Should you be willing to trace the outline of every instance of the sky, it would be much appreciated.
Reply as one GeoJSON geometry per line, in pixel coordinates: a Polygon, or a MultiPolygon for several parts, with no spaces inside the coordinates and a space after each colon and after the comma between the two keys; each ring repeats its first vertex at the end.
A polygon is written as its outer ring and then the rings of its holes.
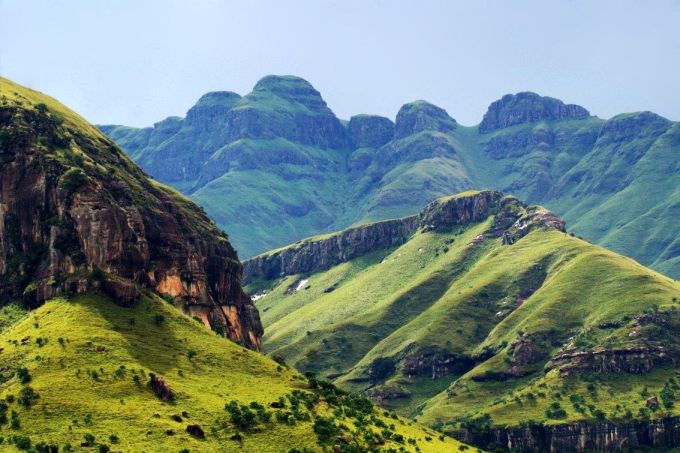
{"type": "Polygon", "coordinates": [[[490,103],[508,92],[532,91],[582,105],[602,118],[629,111],[650,110],[676,121],[680,118],[680,0],[633,1],[623,0],[404,1],[400,0],[190,0],[107,0],[0,0],[0,75],[53,96],[94,123],[147,126],[170,115],[182,116],[205,91],[228,90],[246,94],[261,77],[270,74],[293,74],[307,79],[319,90],[332,110],[343,119],[359,113],[374,113],[394,118],[401,104],[422,98],[442,107],[463,125],[478,124],[490,103]]]}

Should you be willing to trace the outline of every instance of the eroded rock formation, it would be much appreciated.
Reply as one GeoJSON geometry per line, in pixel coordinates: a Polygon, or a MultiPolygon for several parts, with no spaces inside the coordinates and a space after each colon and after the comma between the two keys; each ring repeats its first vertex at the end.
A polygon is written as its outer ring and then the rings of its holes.
{"type": "Polygon", "coordinates": [[[259,277],[269,279],[290,275],[320,271],[376,250],[386,249],[404,243],[417,229],[442,231],[456,226],[479,222],[492,215],[497,216],[494,225],[487,235],[494,237],[504,237],[504,243],[512,244],[535,228],[554,228],[564,232],[564,222],[548,210],[540,207],[527,207],[514,197],[508,197],[497,191],[486,190],[477,192],[470,192],[450,197],[441,198],[427,205],[418,215],[359,226],[319,238],[306,239],[283,249],[259,256],[244,262],[244,282],[259,277]]]}
{"type": "Polygon", "coordinates": [[[125,304],[133,303],[138,296],[136,287],[155,291],[189,314],[199,317],[205,324],[250,348],[259,348],[262,329],[257,310],[240,286],[242,269],[235,252],[226,238],[197,206],[171,189],[151,181],[108,139],[76,115],[44,96],[50,107],[36,101],[41,95],[26,91],[26,96],[16,93],[18,101],[6,103],[0,108],[0,133],[3,137],[0,154],[0,299],[22,298],[34,307],[53,296],[101,290],[125,304]]]}

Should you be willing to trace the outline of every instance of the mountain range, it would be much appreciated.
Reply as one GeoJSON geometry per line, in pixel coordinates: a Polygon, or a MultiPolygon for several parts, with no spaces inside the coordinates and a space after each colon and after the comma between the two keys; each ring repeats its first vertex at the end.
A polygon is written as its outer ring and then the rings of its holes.
{"type": "Polygon", "coordinates": [[[305,453],[315,451],[446,451],[468,446],[381,408],[376,408],[369,400],[280,364],[260,353],[262,327],[257,309],[241,287],[242,266],[227,238],[198,206],[172,189],[148,178],[112,141],[78,115],[50,97],[0,77],[0,451],[46,453],[81,451],[180,452],[236,451],[305,453]]]}
{"type": "Polygon", "coordinates": [[[680,242],[675,224],[680,215],[680,125],[650,112],[627,113],[605,120],[591,115],[585,108],[528,92],[507,95],[490,105],[479,126],[462,126],[443,109],[423,100],[404,104],[394,120],[376,115],[355,115],[347,121],[337,118],[309,82],[294,76],[266,76],[244,97],[229,91],[205,94],[187,113],[185,118],[170,117],[148,128],[107,125],[98,127],[113,139],[151,176],[175,187],[199,203],[229,236],[242,257],[250,257],[315,234],[336,231],[352,225],[414,214],[431,199],[469,189],[496,188],[531,203],[543,204],[566,220],[570,231],[678,279],[680,275],[680,242]]]}

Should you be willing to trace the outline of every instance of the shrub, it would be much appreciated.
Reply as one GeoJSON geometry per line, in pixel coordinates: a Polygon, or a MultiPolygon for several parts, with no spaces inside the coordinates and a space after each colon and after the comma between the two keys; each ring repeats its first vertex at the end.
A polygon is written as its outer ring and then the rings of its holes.
{"type": "Polygon", "coordinates": [[[244,405],[239,405],[236,401],[232,401],[225,405],[225,409],[230,415],[231,422],[239,429],[245,431],[249,430],[257,424],[255,413],[251,411],[249,407],[244,405]]]}
{"type": "Polygon", "coordinates": [[[322,416],[318,416],[315,420],[314,424],[313,429],[319,441],[319,443],[324,444],[328,443],[333,440],[336,436],[340,434],[340,429],[336,426],[334,422],[331,418],[327,418],[322,416]]]}
{"type": "Polygon", "coordinates": [[[61,180],[59,184],[60,188],[68,192],[68,193],[72,193],[86,182],[87,178],[85,174],[81,169],[77,168],[71,168],[63,175],[61,180]]]}
{"type": "Polygon", "coordinates": [[[57,445],[49,444],[48,444],[44,442],[38,442],[40,443],[36,444],[33,450],[34,451],[38,453],[58,453],[59,449],[57,445]]]}
{"type": "Polygon", "coordinates": [[[31,440],[29,437],[25,436],[14,436],[13,439],[15,446],[20,450],[29,450],[31,447],[31,440]]]}
{"type": "Polygon", "coordinates": [[[566,418],[567,414],[565,410],[561,406],[559,402],[553,402],[545,412],[547,418],[555,419],[559,419],[566,418]]]}
{"type": "Polygon", "coordinates": [[[26,384],[30,382],[32,378],[27,368],[23,367],[19,367],[16,372],[18,377],[21,384],[26,384]]]}
{"type": "Polygon", "coordinates": [[[109,446],[104,444],[100,444],[98,447],[98,452],[101,453],[108,453],[110,450],[109,446]]]}
{"type": "Polygon", "coordinates": [[[89,433],[88,433],[84,435],[85,445],[86,446],[93,446],[96,438],[95,437],[93,434],[89,433]]]}
{"type": "Polygon", "coordinates": [[[17,412],[13,410],[12,409],[10,421],[10,425],[11,429],[16,430],[20,428],[20,421],[17,412]]]}
{"type": "Polygon", "coordinates": [[[19,394],[18,401],[21,405],[27,408],[31,407],[39,398],[39,394],[34,391],[32,387],[28,386],[23,387],[19,394]]]}
{"type": "Polygon", "coordinates": [[[165,319],[163,315],[159,314],[158,314],[154,316],[154,321],[157,326],[161,326],[164,323],[165,319]]]}

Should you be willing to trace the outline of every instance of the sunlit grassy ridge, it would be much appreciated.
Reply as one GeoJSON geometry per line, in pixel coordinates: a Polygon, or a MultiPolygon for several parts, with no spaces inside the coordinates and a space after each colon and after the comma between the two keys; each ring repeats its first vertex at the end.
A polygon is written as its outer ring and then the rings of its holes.
{"type": "MultiPolygon", "coordinates": [[[[349,410],[345,403],[329,404],[325,396],[310,406],[300,406],[300,420],[289,414],[293,405],[287,398],[294,391],[315,395],[306,378],[260,354],[243,348],[214,334],[161,300],[144,298],[133,308],[121,308],[108,299],[92,296],[81,296],[70,300],[58,299],[49,302],[0,334],[0,399],[6,407],[6,419],[0,425],[3,451],[13,451],[22,437],[29,437],[33,445],[43,442],[62,448],[69,443],[78,452],[89,434],[95,437],[90,450],[106,444],[113,450],[138,452],[175,451],[207,452],[220,451],[285,452],[293,448],[321,451],[313,423],[320,417],[335,417],[336,424],[345,423],[345,433],[356,430],[356,420],[349,416],[337,415],[337,411],[349,410]],[[225,405],[232,401],[247,405],[257,401],[270,413],[271,420],[238,430],[225,405]],[[174,401],[163,401],[149,388],[150,372],[162,377],[174,393],[174,401]],[[288,421],[280,422],[270,403],[284,399],[283,412],[288,413],[288,421]],[[185,429],[190,425],[199,425],[205,433],[205,440],[191,435],[185,429]],[[40,396],[26,404],[21,402],[27,387],[40,396]]],[[[450,439],[440,440],[437,433],[427,431],[408,421],[371,410],[366,417],[369,430],[382,433],[373,423],[393,424],[403,440],[387,440],[383,448],[414,450],[408,439],[414,439],[421,450],[434,452],[455,450],[459,444],[450,439]]],[[[332,436],[330,444],[339,442],[332,436]]]]}
{"type": "Polygon", "coordinates": [[[320,272],[251,283],[252,290],[269,292],[257,301],[265,325],[264,350],[282,357],[295,366],[329,376],[343,387],[366,392],[399,411],[448,429],[466,418],[490,414],[495,424],[512,425],[530,421],[553,423],[568,420],[596,420],[600,409],[610,419],[637,418],[678,413],[674,405],[651,412],[642,411],[646,398],[630,396],[647,386],[651,396],[674,386],[675,371],[670,364],[658,364],[649,375],[579,373],[562,378],[549,359],[566,350],[588,351],[667,348],[675,355],[680,348],[680,284],[625,257],[557,230],[538,229],[511,245],[503,245],[500,238],[479,239],[492,225],[493,216],[484,222],[455,228],[448,232],[419,232],[399,248],[380,250],[320,272]],[[600,404],[584,397],[595,409],[568,410],[564,418],[554,419],[545,413],[555,401],[570,405],[569,394],[581,395],[591,381],[602,388],[600,404]],[[534,398],[522,407],[514,398],[531,393],[534,398]],[[659,319],[649,325],[636,321],[641,315],[659,319]],[[516,343],[524,341],[531,347],[514,352],[516,343]]]}

